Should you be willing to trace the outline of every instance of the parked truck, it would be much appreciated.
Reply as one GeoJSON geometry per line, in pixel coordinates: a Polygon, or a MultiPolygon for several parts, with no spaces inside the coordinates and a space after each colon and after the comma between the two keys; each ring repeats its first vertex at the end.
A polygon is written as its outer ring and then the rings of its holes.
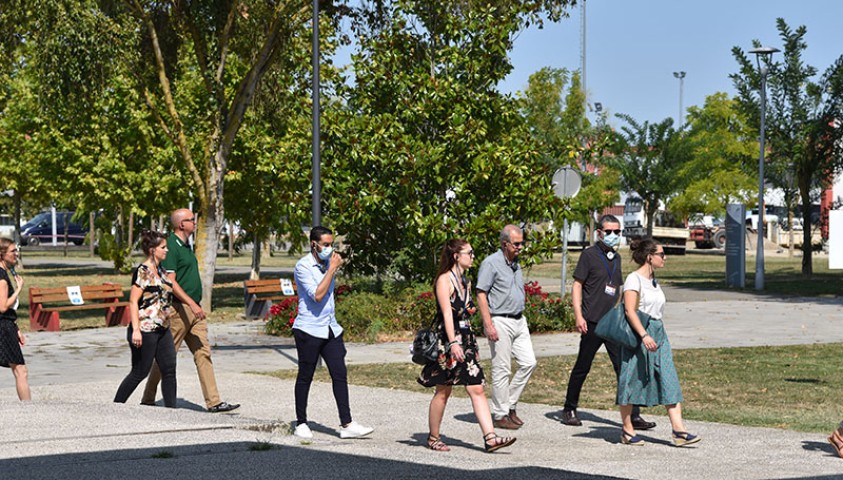
{"type": "MultiPolygon", "coordinates": [[[[659,242],[667,253],[684,255],[690,231],[685,227],[684,222],[677,219],[669,212],[661,207],[654,215],[652,238],[659,242]]],[[[625,202],[623,220],[624,224],[623,235],[629,240],[640,238],[647,236],[647,219],[643,200],[636,196],[629,196],[625,202]]]]}

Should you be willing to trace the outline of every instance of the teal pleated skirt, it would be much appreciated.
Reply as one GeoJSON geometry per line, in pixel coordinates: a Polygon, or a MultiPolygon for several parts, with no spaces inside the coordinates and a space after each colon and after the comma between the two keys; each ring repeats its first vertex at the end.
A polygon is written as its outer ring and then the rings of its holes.
{"type": "Polygon", "coordinates": [[[651,319],[646,331],[660,347],[654,352],[650,352],[641,344],[635,349],[621,347],[621,366],[616,401],[617,405],[634,405],[643,406],[670,405],[680,403],[683,399],[670,344],[661,319],[651,319]]]}

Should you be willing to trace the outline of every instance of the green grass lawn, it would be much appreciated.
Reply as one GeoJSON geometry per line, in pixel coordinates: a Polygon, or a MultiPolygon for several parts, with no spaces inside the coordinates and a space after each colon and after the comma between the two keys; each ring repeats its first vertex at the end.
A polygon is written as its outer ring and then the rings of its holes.
{"type": "MultiPolygon", "coordinates": [[[[800,346],[675,350],[674,354],[684,396],[683,413],[686,419],[814,432],[829,432],[843,417],[843,405],[838,400],[843,387],[843,365],[838,361],[843,344],[800,346]]],[[[575,356],[542,357],[522,397],[522,402],[547,404],[562,410],[569,373],[575,361],[575,356]]],[[[399,364],[349,365],[349,381],[357,385],[432,393],[415,382],[421,367],[410,363],[399,364]]],[[[601,352],[597,357],[584,387],[580,400],[581,409],[615,410],[616,379],[607,355],[601,352]]],[[[269,374],[279,378],[295,379],[296,371],[282,370],[269,374]]],[[[317,371],[316,381],[330,382],[325,368],[317,371]]],[[[661,415],[666,414],[663,406],[643,410],[661,415]]],[[[489,362],[485,360],[483,367],[488,377],[490,370],[489,362]]],[[[457,388],[455,394],[465,396],[464,390],[457,388]]]]}

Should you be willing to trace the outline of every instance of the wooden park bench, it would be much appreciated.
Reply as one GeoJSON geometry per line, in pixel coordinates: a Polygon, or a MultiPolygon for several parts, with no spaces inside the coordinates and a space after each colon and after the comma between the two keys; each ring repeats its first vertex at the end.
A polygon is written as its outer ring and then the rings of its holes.
{"type": "Polygon", "coordinates": [[[60,330],[60,312],[96,309],[105,309],[105,316],[106,326],[123,325],[128,325],[130,321],[129,302],[123,300],[124,293],[121,285],[108,283],[100,285],[91,285],[51,288],[29,287],[29,308],[31,331],[38,331],[42,330],[53,331],[60,330]],[[75,302],[71,300],[71,296],[76,298],[75,302]]]}
{"type": "Polygon", "coordinates": [[[293,279],[277,279],[248,280],[244,282],[244,292],[245,314],[246,318],[263,318],[268,313],[273,301],[287,298],[296,294],[296,285],[293,279]],[[289,280],[292,287],[292,295],[285,294],[282,287],[282,281],[289,280]]]}

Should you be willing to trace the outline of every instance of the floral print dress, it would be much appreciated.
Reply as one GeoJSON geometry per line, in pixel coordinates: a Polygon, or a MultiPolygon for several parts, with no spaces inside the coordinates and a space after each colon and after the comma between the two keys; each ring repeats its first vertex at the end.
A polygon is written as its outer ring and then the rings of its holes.
{"type": "Polygon", "coordinates": [[[452,276],[451,280],[455,288],[454,292],[450,300],[455,334],[455,339],[462,347],[465,359],[461,362],[456,361],[451,355],[450,348],[443,348],[448,344],[448,340],[444,325],[442,312],[437,303],[437,309],[438,329],[440,341],[440,353],[438,361],[429,363],[424,366],[417,382],[426,387],[431,387],[437,385],[483,385],[485,379],[483,371],[479,364],[479,352],[476,337],[471,328],[470,318],[475,312],[475,306],[469,295],[471,285],[463,276],[461,280],[464,294],[460,297],[456,274],[451,272],[452,276]]]}

